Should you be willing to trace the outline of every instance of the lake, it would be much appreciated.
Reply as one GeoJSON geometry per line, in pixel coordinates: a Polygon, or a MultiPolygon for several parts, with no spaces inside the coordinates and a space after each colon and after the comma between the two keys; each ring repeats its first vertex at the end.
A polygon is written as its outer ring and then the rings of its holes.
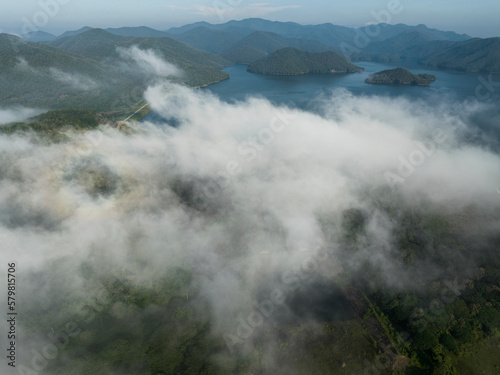
{"type": "MultiPolygon", "coordinates": [[[[365,72],[350,74],[328,75],[279,76],[261,75],[247,72],[245,65],[236,65],[223,69],[232,76],[228,80],[200,89],[212,92],[222,100],[227,102],[241,101],[250,96],[260,96],[278,104],[285,104],[308,110],[315,111],[314,99],[323,94],[331,94],[336,89],[346,89],[354,95],[404,97],[413,100],[423,100],[431,105],[442,104],[445,99],[450,103],[457,103],[461,106],[466,99],[477,99],[481,101],[495,103],[487,111],[474,115],[473,123],[475,128],[482,130],[484,136],[478,136],[478,143],[480,138],[486,138],[493,141],[492,149],[500,149],[500,92],[500,74],[491,75],[492,85],[488,86],[489,75],[484,73],[468,73],[430,69],[413,63],[401,62],[390,64],[385,64],[370,62],[360,62],[356,64],[365,67],[365,72]],[[397,67],[405,67],[415,74],[426,73],[434,74],[437,79],[429,86],[386,86],[366,84],[364,81],[370,74],[397,67]]],[[[161,122],[161,117],[152,111],[142,121],[161,122]]],[[[176,121],[170,119],[170,124],[176,121]]]]}
{"type": "MultiPolygon", "coordinates": [[[[488,81],[488,74],[466,73],[430,69],[411,63],[403,63],[385,64],[370,62],[360,62],[356,64],[363,67],[366,71],[359,73],[335,75],[266,76],[247,72],[245,65],[236,65],[223,69],[231,75],[231,79],[203,88],[212,92],[225,101],[242,100],[249,96],[259,95],[277,103],[292,103],[302,108],[307,108],[312,99],[323,93],[328,93],[337,88],[345,88],[355,95],[380,95],[393,97],[402,96],[413,98],[428,99],[436,96],[462,100],[471,97],[475,97],[477,86],[482,87],[480,77],[488,81]],[[428,87],[417,86],[384,86],[367,84],[363,82],[369,75],[382,70],[391,69],[400,66],[407,68],[415,74],[426,73],[434,74],[438,79],[428,87]]],[[[491,92],[484,86],[479,92],[482,96],[491,92]]],[[[488,96],[499,100],[500,87],[498,87],[498,92],[488,96]]],[[[494,75],[492,81],[500,83],[500,75],[494,75]]]]}

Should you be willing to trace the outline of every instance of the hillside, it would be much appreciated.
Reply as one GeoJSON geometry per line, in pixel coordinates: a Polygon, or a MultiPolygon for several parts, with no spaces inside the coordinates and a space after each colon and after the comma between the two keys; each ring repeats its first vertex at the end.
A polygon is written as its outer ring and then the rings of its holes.
{"type": "Polygon", "coordinates": [[[348,62],[346,59],[334,52],[311,53],[292,48],[284,48],[259,61],[249,65],[248,71],[261,74],[280,75],[324,74],[343,73],[351,73],[361,71],[364,69],[348,62]]]}
{"type": "Polygon", "coordinates": [[[426,65],[443,69],[451,69],[470,72],[479,72],[496,73],[500,72],[500,37],[483,39],[476,38],[456,45],[442,52],[437,53],[427,58],[422,62],[426,65]]]}
{"type": "Polygon", "coordinates": [[[123,36],[146,37],[168,37],[168,33],[154,29],[149,27],[143,26],[137,27],[131,27],[111,28],[107,28],[106,31],[113,34],[123,36]]]}
{"type": "Polygon", "coordinates": [[[94,61],[85,57],[66,53],[55,48],[42,44],[30,42],[9,34],[0,34],[0,72],[22,65],[26,65],[37,68],[58,68],[60,69],[73,68],[85,73],[94,73],[99,70],[98,64],[94,61]]]}
{"type": "Polygon", "coordinates": [[[228,49],[228,47],[233,45],[246,36],[238,32],[216,30],[201,26],[200,26],[181,34],[169,34],[171,38],[184,43],[194,48],[216,54],[222,53],[228,49]]]}
{"type": "Polygon", "coordinates": [[[96,95],[97,83],[105,80],[111,76],[98,62],[84,57],[66,53],[55,48],[37,43],[33,43],[11,35],[0,34],[0,102],[4,105],[16,104],[27,105],[31,107],[53,107],[64,106],[81,108],[82,103],[96,95]]]}
{"type": "Polygon", "coordinates": [[[113,34],[102,29],[92,29],[80,34],[73,36],[61,38],[48,42],[47,44],[62,50],[94,59],[99,60],[105,58],[117,58],[120,54],[115,50],[119,47],[127,48],[136,45],[141,48],[152,48],[161,53],[168,61],[182,66],[195,64],[217,68],[221,68],[229,63],[221,57],[209,53],[196,50],[182,43],[166,37],[154,37],[150,38],[123,36],[113,34]]]}
{"type": "Polygon", "coordinates": [[[434,75],[426,74],[420,74],[416,75],[407,70],[403,68],[395,68],[397,69],[387,70],[375,73],[365,80],[366,83],[374,84],[391,85],[403,85],[428,86],[437,79],[434,75]]]}
{"type": "Polygon", "coordinates": [[[153,76],[133,67],[132,62],[123,58],[117,51],[118,46],[124,48],[135,46],[142,50],[154,50],[158,56],[182,69],[182,74],[177,79],[190,86],[203,86],[229,78],[228,74],[220,70],[228,62],[221,57],[197,50],[169,38],[147,38],[125,37],[112,34],[103,30],[93,29],[75,35],[57,39],[43,43],[35,43],[7,34],[0,34],[0,103],[5,105],[16,104],[52,109],[69,108],[91,109],[97,111],[123,110],[134,105],[142,99],[142,92],[153,76]],[[123,69],[128,69],[125,75],[123,69]]]}
{"type": "Polygon", "coordinates": [[[287,38],[276,33],[259,31],[253,33],[241,40],[221,55],[226,59],[235,63],[244,64],[250,64],[282,48],[291,47],[303,50],[309,52],[324,52],[332,49],[328,46],[315,41],[303,39],[287,38]]]}
{"type": "MultiPolygon", "coordinates": [[[[258,18],[251,18],[238,21],[231,21],[221,24],[212,24],[205,22],[200,22],[168,30],[168,34],[175,34],[180,35],[196,28],[201,27],[222,31],[243,30],[250,30],[249,34],[256,31],[274,33],[288,38],[312,40],[336,49],[340,50],[342,43],[345,43],[353,45],[355,37],[361,32],[366,33],[366,28],[351,28],[328,23],[317,25],[303,25],[292,22],[286,22],[270,21],[258,18]]],[[[470,36],[449,31],[442,31],[428,28],[424,25],[411,26],[403,24],[389,25],[391,24],[379,24],[379,34],[370,38],[370,42],[373,43],[383,41],[396,36],[402,33],[414,31],[421,33],[432,40],[463,41],[470,39],[470,36]]]]}
{"type": "Polygon", "coordinates": [[[54,35],[46,32],[40,31],[33,31],[35,32],[31,32],[24,35],[23,36],[24,39],[34,42],[40,42],[52,40],[58,38],[54,35]]]}

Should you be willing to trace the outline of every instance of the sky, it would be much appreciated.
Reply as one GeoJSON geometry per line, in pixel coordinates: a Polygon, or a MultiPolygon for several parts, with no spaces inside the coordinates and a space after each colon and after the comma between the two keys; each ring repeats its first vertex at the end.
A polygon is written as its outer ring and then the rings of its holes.
{"type": "Polygon", "coordinates": [[[264,3],[257,3],[253,0],[130,0],[25,0],[13,1],[1,0],[0,31],[22,34],[24,30],[36,29],[49,32],[57,35],[68,30],[73,30],[86,26],[96,27],[147,26],[162,30],[198,21],[206,21],[212,23],[223,23],[233,19],[256,17],[280,21],[291,21],[303,24],[330,23],[352,27],[357,27],[372,23],[379,23],[378,19],[385,20],[389,14],[388,23],[403,23],[411,25],[425,24],[429,27],[454,31],[480,37],[500,36],[500,24],[497,19],[500,12],[500,2],[496,0],[480,0],[475,2],[468,0],[359,0],[353,2],[330,0],[280,0],[264,3]]]}

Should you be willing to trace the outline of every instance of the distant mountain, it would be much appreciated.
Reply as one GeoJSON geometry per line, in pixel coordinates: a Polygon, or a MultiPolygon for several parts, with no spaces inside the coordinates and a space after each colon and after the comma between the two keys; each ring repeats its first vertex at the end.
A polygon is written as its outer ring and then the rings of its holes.
{"type": "Polygon", "coordinates": [[[365,48],[363,50],[364,53],[394,55],[400,55],[404,51],[409,48],[417,46],[420,47],[432,41],[432,38],[420,32],[416,31],[405,31],[403,32],[383,41],[378,42],[374,42],[369,45],[365,48]]]}
{"type": "Polygon", "coordinates": [[[165,31],[168,33],[171,34],[181,34],[196,28],[203,27],[213,29],[218,29],[217,25],[213,25],[207,22],[201,21],[203,22],[198,22],[181,26],[182,27],[173,27],[165,31]]]}
{"type": "Polygon", "coordinates": [[[196,65],[215,68],[219,69],[231,63],[219,56],[193,49],[185,44],[166,37],[160,38],[156,37],[152,38],[132,37],[119,36],[108,32],[102,29],[92,29],[83,33],[74,36],[56,39],[47,43],[47,44],[62,50],[97,60],[108,58],[119,58],[117,47],[127,48],[135,45],[143,49],[153,49],[157,51],[167,60],[182,67],[192,65],[196,65]]]}
{"type": "Polygon", "coordinates": [[[31,32],[24,35],[23,36],[24,39],[34,42],[40,42],[52,40],[56,38],[56,36],[52,34],[46,32],[40,31],[34,31],[36,32],[31,32]]]}
{"type": "Polygon", "coordinates": [[[92,29],[91,27],[87,26],[84,27],[78,30],[72,31],[67,31],[59,36],[58,37],[58,38],[62,38],[71,36],[78,35],[92,29]]]}
{"type": "Polygon", "coordinates": [[[407,70],[403,68],[395,68],[397,69],[387,70],[381,71],[371,75],[364,81],[371,84],[392,85],[404,85],[427,86],[436,80],[436,78],[434,75],[426,74],[420,74],[416,75],[407,70]]]}
{"type": "Polygon", "coordinates": [[[443,31],[429,28],[425,25],[421,24],[416,26],[411,26],[399,23],[394,25],[383,23],[382,24],[359,28],[359,30],[363,31],[365,34],[370,36],[370,43],[384,41],[404,33],[416,32],[429,39],[430,40],[443,40],[459,42],[471,39],[470,35],[456,33],[451,31],[443,31]],[[374,27],[378,29],[378,34],[373,36],[374,27]]]}
{"type": "Polygon", "coordinates": [[[223,57],[235,63],[246,64],[252,63],[280,49],[291,47],[303,50],[309,52],[324,52],[332,49],[332,48],[315,41],[310,40],[287,38],[271,32],[255,32],[241,40],[233,46],[227,51],[222,54],[223,57]]]}
{"type": "Polygon", "coordinates": [[[165,32],[156,30],[152,28],[142,26],[140,27],[133,27],[111,28],[107,28],[106,31],[116,35],[124,36],[143,37],[168,37],[169,35],[165,32]]]}
{"type": "Polygon", "coordinates": [[[217,54],[227,51],[228,47],[234,45],[247,35],[236,31],[226,31],[216,30],[202,26],[200,26],[189,30],[181,34],[168,34],[171,38],[184,43],[194,48],[217,54]]]}
{"type": "Polygon", "coordinates": [[[448,49],[459,44],[459,42],[448,41],[444,40],[434,40],[420,45],[416,44],[403,50],[400,55],[400,60],[413,60],[420,63],[424,59],[448,49]]]}
{"type": "Polygon", "coordinates": [[[180,35],[196,28],[202,27],[214,30],[224,31],[237,30],[241,32],[250,30],[249,35],[252,31],[271,32],[289,38],[312,40],[336,49],[340,50],[343,42],[355,46],[356,37],[360,35],[360,31],[369,36],[367,42],[368,44],[382,41],[388,39],[405,32],[416,31],[433,40],[464,41],[470,39],[468,35],[428,28],[424,25],[410,26],[402,24],[393,25],[385,24],[375,25],[371,26],[369,31],[366,26],[358,29],[335,25],[328,23],[317,25],[303,25],[292,22],[284,22],[272,21],[256,18],[252,18],[239,21],[230,21],[226,23],[213,25],[205,22],[201,22],[181,27],[169,29],[167,33],[180,35]],[[373,28],[377,29],[376,35],[373,35],[373,28]]]}
{"type": "Polygon", "coordinates": [[[423,64],[442,69],[451,69],[470,72],[500,73],[500,37],[483,39],[475,38],[465,42],[456,45],[441,52],[435,54],[423,60],[423,64]]]}
{"type": "Polygon", "coordinates": [[[285,48],[277,51],[267,57],[248,66],[248,71],[261,74],[280,75],[326,74],[345,73],[351,73],[361,71],[364,69],[354,65],[349,62],[343,57],[332,51],[316,53],[312,53],[293,48],[285,48]]]}
{"type": "Polygon", "coordinates": [[[379,42],[374,42],[364,48],[360,54],[354,54],[353,58],[357,60],[392,61],[407,60],[420,60],[458,44],[458,42],[443,40],[435,40],[431,37],[419,31],[406,31],[386,40],[379,42]]]}

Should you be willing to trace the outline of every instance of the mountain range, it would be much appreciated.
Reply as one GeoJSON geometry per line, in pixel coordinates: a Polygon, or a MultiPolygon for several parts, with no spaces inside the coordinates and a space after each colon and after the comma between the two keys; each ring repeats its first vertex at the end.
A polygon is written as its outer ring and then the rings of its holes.
{"type": "MultiPolygon", "coordinates": [[[[156,30],[146,26],[134,27],[109,28],[104,31],[117,36],[134,38],[167,38],[176,40],[196,49],[218,55],[223,58],[226,64],[250,64],[283,48],[292,47],[308,52],[324,52],[329,50],[342,53],[353,61],[388,61],[411,60],[433,67],[471,71],[500,71],[496,63],[498,43],[495,38],[483,39],[470,37],[469,35],[429,28],[422,24],[415,26],[400,24],[382,24],[356,28],[351,28],[328,23],[317,25],[302,25],[297,23],[272,21],[256,18],[217,24],[200,22],[164,30],[156,30]]],[[[59,37],[39,31],[25,36],[28,40],[47,43],[59,46],[62,39],[88,32],[91,27],[84,27],[78,30],[66,32],[59,37]]]]}
{"type": "Polygon", "coordinates": [[[0,34],[0,102],[4,104],[16,104],[57,109],[62,108],[82,108],[103,111],[126,109],[141,100],[144,89],[157,75],[156,69],[168,69],[164,67],[155,67],[155,59],[168,61],[181,69],[182,74],[174,79],[190,86],[204,86],[230,77],[220,69],[231,63],[221,57],[192,48],[185,44],[169,38],[155,38],[121,36],[99,29],[85,29],[80,33],[68,33],[63,37],[44,42],[31,42],[9,34],[0,34]],[[142,57],[150,60],[150,72],[144,74],[144,69],[139,68],[130,51],[132,47],[137,47],[137,51],[154,51],[154,53],[142,57]]]}
{"type": "MultiPolygon", "coordinates": [[[[204,86],[230,77],[221,70],[224,66],[239,64],[266,66],[265,59],[282,50],[290,52],[289,47],[302,52],[284,54],[294,58],[277,59],[273,56],[272,65],[279,61],[286,65],[292,61],[297,66],[309,66],[308,53],[336,52],[355,61],[388,61],[411,60],[432,68],[482,72],[500,72],[500,38],[479,39],[462,34],[428,28],[424,25],[383,24],[362,28],[350,28],[331,24],[303,25],[291,22],[279,22],[254,18],[215,25],[202,22],[162,31],[143,26],[102,29],[86,27],[73,31],[68,31],[57,37],[42,31],[33,32],[21,38],[7,34],[0,34],[0,102],[7,104],[26,104],[52,108],[88,108],[96,110],[116,110],[116,97],[145,87],[153,77],[147,78],[137,72],[123,71],[125,65],[133,63],[133,57],[124,55],[124,51],[135,47],[173,64],[182,70],[184,76],[175,78],[191,86],[204,86]]],[[[140,101],[140,94],[124,102],[130,103],[140,101]]],[[[284,65],[274,71],[288,71],[284,65]]]]}

